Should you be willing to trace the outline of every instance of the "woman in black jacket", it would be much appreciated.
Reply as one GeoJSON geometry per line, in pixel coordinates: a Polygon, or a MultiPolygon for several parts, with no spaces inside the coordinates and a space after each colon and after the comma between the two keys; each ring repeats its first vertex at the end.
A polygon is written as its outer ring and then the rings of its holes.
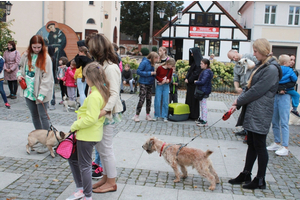
{"type": "Polygon", "coordinates": [[[191,48],[189,51],[190,54],[189,59],[189,65],[191,66],[187,73],[185,81],[187,84],[187,90],[185,104],[188,104],[190,109],[190,113],[189,118],[193,120],[196,120],[199,116],[199,102],[198,100],[194,98],[194,93],[196,86],[194,83],[195,80],[197,80],[202,70],[201,71],[200,63],[202,59],[202,56],[198,47],[194,47],[196,48],[191,48]]]}
{"type": "MultiPolygon", "coordinates": [[[[77,70],[83,70],[87,64],[93,61],[91,56],[88,51],[87,47],[83,46],[79,46],[81,47],[78,47],[79,52],[75,57],[76,66],[77,70]]],[[[82,78],[77,78],[77,85],[78,91],[80,95],[80,100],[81,106],[88,93],[88,87],[89,87],[86,83],[85,78],[82,74],[82,78]]]]}
{"type": "Polygon", "coordinates": [[[253,44],[254,55],[259,62],[256,64],[248,81],[247,87],[233,104],[231,108],[233,112],[238,108],[242,106],[242,110],[237,123],[237,126],[243,126],[248,134],[248,138],[247,142],[248,146],[244,170],[234,179],[229,180],[229,183],[234,184],[239,184],[246,183],[242,188],[249,189],[258,189],[256,188],[264,189],[266,188],[265,177],[268,160],[268,153],[266,147],[266,138],[270,128],[273,114],[274,98],[278,88],[278,84],[282,74],[280,66],[272,56],[270,43],[266,39],[262,38],[256,40],[253,44]],[[251,181],[251,172],[256,159],[258,159],[258,171],[256,177],[251,181]]]}

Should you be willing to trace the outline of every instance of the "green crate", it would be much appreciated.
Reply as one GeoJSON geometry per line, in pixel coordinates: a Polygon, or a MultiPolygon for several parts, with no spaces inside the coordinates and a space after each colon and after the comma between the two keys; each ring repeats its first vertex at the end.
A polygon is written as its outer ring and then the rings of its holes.
{"type": "Polygon", "coordinates": [[[169,120],[176,121],[183,121],[188,120],[188,119],[190,112],[189,106],[187,104],[179,103],[171,103],[173,104],[169,104],[169,108],[168,115],[169,120]]]}

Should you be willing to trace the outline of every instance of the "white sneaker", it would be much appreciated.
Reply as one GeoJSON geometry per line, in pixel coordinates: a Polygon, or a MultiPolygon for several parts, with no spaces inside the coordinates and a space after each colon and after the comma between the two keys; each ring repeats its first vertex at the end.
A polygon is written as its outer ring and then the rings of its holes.
{"type": "Polygon", "coordinates": [[[164,118],[164,122],[168,122],[168,119],[166,118],[164,118]]]}
{"type": "Polygon", "coordinates": [[[153,120],[150,115],[151,114],[147,115],[146,116],[146,120],[150,121],[154,121],[153,120]]]}
{"type": "Polygon", "coordinates": [[[159,118],[155,117],[154,116],[153,121],[158,121],[158,119],[159,118]]]}
{"type": "Polygon", "coordinates": [[[48,151],[50,150],[45,146],[44,145],[40,146],[37,150],[37,153],[42,154],[47,152],[48,151]]]}
{"type": "Polygon", "coordinates": [[[140,122],[139,115],[135,115],[134,118],[135,123],[136,122],[140,122]]]}
{"type": "Polygon", "coordinates": [[[83,190],[77,190],[79,191],[75,192],[65,200],[75,200],[80,199],[86,196],[83,194],[83,190]]]}
{"type": "Polygon", "coordinates": [[[266,148],[268,149],[266,150],[275,151],[276,151],[281,148],[281,145],[279,145],[275,143],[274,143],[266,148]]]}
{"type": "Polygon", "coordinates": [[[286,148],[282,146],[281,145],[280,150],[279,148],[276,152],[275,150],[275,154],[279,155],[280,156],[288,156],[289,152],[290,151],[286,148]]]}
{"type": "Polygon", "coordinates": [[[55,110],[55,108],[56,110],[55,105],[50,105],[49,108],[49,110],[55,110]]]}

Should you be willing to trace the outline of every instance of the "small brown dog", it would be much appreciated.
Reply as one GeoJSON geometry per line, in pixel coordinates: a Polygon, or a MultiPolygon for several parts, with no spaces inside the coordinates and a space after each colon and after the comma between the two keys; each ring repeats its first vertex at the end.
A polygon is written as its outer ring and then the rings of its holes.
{"type": "Polygon", "coordinates": [[[60,132],[56,131],[56,138],[53,131],[52,130],[48,132],[48,130],[37,129],[39,130],[35,130],[29,133],[28,138],[28,143],[26,146],[27,153],[30,154],[30,152],[29,148],[32,150],[30,151],[34,151],[33,146],[38,143],[40,143],[48,147],[49,150],[52,157],[54,158],[55,156],[53,151],[53,147],[57,146],[59,142],[66,138],[68,135],[68,133],[65,133],[61,131],[60,132]],[[47,134],[48,133],[48,137],[47,134]]]}
{"type": "Polygon", "coordinates": [[[162,155],[170,166],[173,168],[176,178],[174,182],[180,182],[180,173],[178,169],[178,165],[179,165],[183,174],[182,177],[185,178],[187,177],[187,173],[186,166],[191,166],[197,170],[199,174],[208,180],[211,184],[209,188],[210,190],[214,190],[216,186],[216,183],[219,183],[219,178],[213,167],[210,159],[207,157],[214,152],[208,150],[205,152],[199,149],[184,147],[181,149],[176,159],[176,155],[180,145],[176,145],[165,143],[155,137],[150,137],[142,147],[149,155],[155,151],[156,151],[162,155]]]}

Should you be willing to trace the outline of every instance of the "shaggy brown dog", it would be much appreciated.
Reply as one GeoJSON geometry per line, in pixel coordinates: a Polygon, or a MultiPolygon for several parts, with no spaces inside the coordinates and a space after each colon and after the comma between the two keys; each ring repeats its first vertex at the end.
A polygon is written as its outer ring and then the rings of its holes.
{"type": "Polygon", "coordinates": [[[210,190],[214,190],[217,182],[219,184],[219,178],[213,167],[210,159],[207,157],[214,152],[208,150],[205,152],[199,149],[184,147],[181,149],[176,159],[176,155],[180,145],[176,145],[165,143],[155,137],[150,137],[142,147],[149,155],[155,151],[156,151],[162,155],[170,166],[173,168],[176,178],[174,182],[180,182],[180,173],[177,166],[179,165],[183,174],[182,177],[185,178],[187,177],[187,173],[186,166],[191,166],[197,170],[199,174],[208,180],[211,184],[209,188],[210,190]]]}
{"type": "Polygon", "coordinates": [[[26,146],[26,150],[28,154],[30,154],[30,150],[28,149],[31,149],[31,151],[34,151],[33,146],[38,143],[40,143],[48,147],[49,150],[52,157],[54,158],[55,156],[53,151],[53,147],[57,146],[59,142],[66,138],[67,137],[69,133],[65,133],[61,131],[60,132],[56,131],[56,137],[51,129],[48,134],[48,130],[45,130],[39,129],[33,131],[28,134],[28,143],[26,146]]]}

